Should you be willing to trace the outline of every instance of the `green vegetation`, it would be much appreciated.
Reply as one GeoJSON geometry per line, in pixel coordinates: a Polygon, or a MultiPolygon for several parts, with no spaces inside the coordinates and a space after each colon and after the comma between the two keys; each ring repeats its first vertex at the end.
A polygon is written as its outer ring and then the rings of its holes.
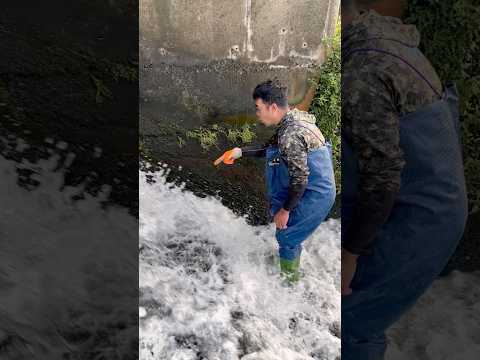
{"type": "MultiPolygon", "coordinates": [[[[198,143],[204,152],[210,151],[214,146],[217,150],[224,146],[240,146],[252,142],[256,136],[253,125],[245,124],[241,126],[233,126],[225,124],[214,124],[210,126],[203,126],[187,130],[181,127],[176,123],[171,123],[167,125],[159,125],[156,136],[168,137],[176,140],[177,146],[181,149],[188,145],[189,140],[198,143]]],[[[139,145],[139,151],[142,158],[151,158],[152,154],[147,151],[148,146],[141,137],[139,145]]]]}
{"type": "Polygon", "coordinates": [[[316,117],[317,121],[317,125],[321,130],[326,138],[332,143],[334,161],[335,177],[337,185],[337,192],[341,193],[341,161],[340,157],[341,143],[340,131],[341,129],[341,27],[340,22],[338,22],[334,38],[329,39],[327,43],[330,53],[327,59],[320,69],[318,77],[314,82],[316,86],[316,93],[311,105],[310,110],[316,117]]]}
{"type": "Polygon", "coordinates": [[[208,151],[212,146],[217,145],[217,138],[218,140],[217,131],[215,131],[217,130],[200,127],[202,128],[191,130],[186,132],[186,136],[189,138],[197,139],[200,143],[201,147],[206,151],[208,151]]]}
{"type": "Polygon", "coordinates": [[[251,127],[249,124],[245,124],[238,128],[235,128],[227,129],[227,139],[232,143],[236,143],[239,141],[243,144],[251,143],[255,137],[256,136],[254,131],[252,131],[251,127]]]}
{"type": "Polygon", "coordinates": [[[177,136],[177,142],[179,147],[181,148],[185,145],[185,141],[181,136],[177,136]]]}
{"type": "MultiPolygon", "coordinates": [[[[191,139],[195,139],[199,141],[200,145],[204,151],[208,151],[212,146],[216,146],[218,149],[218,144],[224,137],[231,145],[243,145],[252,142],[256,135],[252,129],[253,125],[245,124],[241,126],[233,126],[214,124],[209,128],[201,127],[197,129],[190,130],[185,133],[186,137],[191,139]]],[[[181,148],[185,143],[179,144],[181,148]]]]}
{"type": "Polygon", "coordinates": [[[411,23],[416,25],[422,36],[421,49],[432,63],[443,81],[450,80],[455,81],[459,90],[461,103],[460,107],[463,151],[470,211],[480,211],[480,127],[479,122],[480,108],[480,8],[471,0],[437,1],[427,6],[422,6],[419,0],[410,0],[407,22],[411,23]]]}

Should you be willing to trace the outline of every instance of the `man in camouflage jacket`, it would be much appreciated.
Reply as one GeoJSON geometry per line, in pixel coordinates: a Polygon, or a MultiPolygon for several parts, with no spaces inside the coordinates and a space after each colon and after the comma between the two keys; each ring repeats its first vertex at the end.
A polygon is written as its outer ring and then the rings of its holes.
{"type": "Polygon", "coordinates": [[[267,157],[266,177],[271,201],[270,210],[277,228],[277,237],[280,247],[280,257],[282,272],[293,273],[291,279],[297,280],[301,244],[325,218],[333,204],[335,196],[335,187],[330,147],[325,141],[324,137],[316,124],[315,116],[296,109],[289,109],[287,99],[287,89],[277,80],[270,80],[256,86],[253,95],[256,106],[256,113],[259,120],[264,126],[276,126],[275,133],[266,144],[232,149],[229,153],[230,159],[237,159],[242,156],[253,157],[267,157]],[[314,208],[306,209],[307,203],[313,204],[314,208]],[[288,188],[284,187],[281,183],[288,183],[288,188]],[[276,155],[272,157],[272,151],[276,151],[276,155]],[[305,225],[297,226],[302,221],[305,225]],[[282,166],[286,171],[279,170],[282,166]],[[309,201],[302,201],[307,197],[309,201]]]}

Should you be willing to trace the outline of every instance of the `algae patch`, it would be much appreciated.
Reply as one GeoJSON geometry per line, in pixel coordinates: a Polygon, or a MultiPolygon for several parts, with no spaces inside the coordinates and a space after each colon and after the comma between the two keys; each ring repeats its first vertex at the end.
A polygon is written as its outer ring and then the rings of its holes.
{"type": "Polygon", "coordinates": [[[232,143],[239,141],[243,144],[251,143],[255,138],[256,136],[255,132],[250,128],[252,128],[249,124],[245,124],[239,128],[235,128],[229,129],[227,131],[227,139],[232,143]]]}
{"type": "MultiPolygon", "coordinates": [[[[199,142],[202,149],[206,151],[210,150],[214,146],[218,147],[219,140],[226,140],[229,144],[236,145],[240,145],[250,143],[257,137],[252,125],[246,124],[239,127],[235,127],[224,125],[215,124],[210,127],[202,127],[190,130],[185,133],[186,137],[190,139],[195,139],[199,142]]],[[[179,141],[179,146],[182,148],[184,144],[179,141]]]]}
{"type": "Polygon", "coordinates": [[[206,151],[208,151],[212,146],[217,145],[217,140],[218,138],[216,130],[204,128],[200,128],[198,129],[190,130],[186,132],[186,136],[189,138],[196,139],[200,142],[201,147],[206,151]]]}

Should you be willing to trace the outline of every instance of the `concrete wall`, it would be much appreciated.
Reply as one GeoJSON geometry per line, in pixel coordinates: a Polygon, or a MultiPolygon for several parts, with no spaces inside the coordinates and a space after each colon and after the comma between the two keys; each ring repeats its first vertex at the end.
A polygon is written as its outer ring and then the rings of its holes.
{"type": "Polygon", "coordinates": [[[298,102],[306,94],[308,74],[325,60],[323,39],[333,35],[341,0],[140,0],[140,93],[143,101],[157,102],[163,109],[164,120],[172,120],[172,115],[180,120],[184,117],[201,121],[211,118],[220,118],[226,115],[252,113],[251,93],[255,85],[263,80],[276,76],[289,84],[290,98],[298,102]]]}

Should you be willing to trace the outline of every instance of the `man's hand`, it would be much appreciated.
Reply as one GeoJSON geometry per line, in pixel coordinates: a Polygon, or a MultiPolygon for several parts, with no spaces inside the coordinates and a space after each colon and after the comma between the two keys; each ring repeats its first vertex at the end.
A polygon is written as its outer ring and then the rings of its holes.
{"type": "Polygon", "coordinates": [[[286,229],[287,227],[287,223],[289,219],[289,211],[282,208],[275,214],[274,219],[274,220],[277,229],[286,229]]]}
{"type": "Polygon", "coordinates": [[[237,147],[232,149],[225,152],[224,154],[214,161],[214,165],[216,166],[220,164],[222,162],[229,165],[233,164],[235,160],[240,159],[238,158],[242,157],[242,149],[237,147]]]}
{"type": "Polygon", "coordinates": [[[358,255],[353,254],[342,248],[341,253],[341,295],[349,295],[352,293],[352,289],[350,287],[351,282],[355,274],[357,266],[357,261],[358,255]]]}

